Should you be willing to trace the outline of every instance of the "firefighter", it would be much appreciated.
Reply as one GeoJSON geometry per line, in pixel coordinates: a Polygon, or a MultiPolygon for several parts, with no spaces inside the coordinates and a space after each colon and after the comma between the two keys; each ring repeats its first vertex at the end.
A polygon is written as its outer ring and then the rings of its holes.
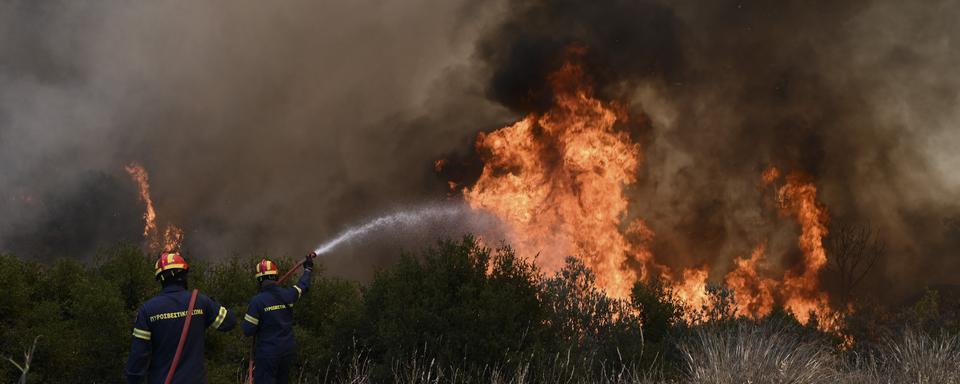
{"type": "MultiPolygon", "coordinates": [[[[139,308],[134,326],[131,350],[126,369],[128,383],[142,383],[145,377],[150,384],[164,383],[170,369],[180,341],[192,292],[187,289],[188,265],[179,253],[162,253],[155,264],[155,277],[162,286],[161,292],[146,302],[139,308]]],[[[197,294],[188,333],[184,342],[179,361],[171,383],[206,383],[206,374],[204,364],[204,330],[209,327],[222,331],[228,331],[236,327],[236,320],[233,314],[225,307],[203,294],[197,294]]]]}
{"type": "Polygon", "coordinates": [[[255,336],[253,384],[284,384],[289,382],[291,366],[295,358],[296,350],[296,343],[293,332],[293,306],[309,288],[315,253],[308,254],[303,263],[304,272],[298,282],[290,288],[285,288],[278,284],[278,266],[270,260],[261,260],[256,266],[256,277],[259,287],[259,293],[252,298],[242,324],[243,333],[247,336],[255,336]]]}

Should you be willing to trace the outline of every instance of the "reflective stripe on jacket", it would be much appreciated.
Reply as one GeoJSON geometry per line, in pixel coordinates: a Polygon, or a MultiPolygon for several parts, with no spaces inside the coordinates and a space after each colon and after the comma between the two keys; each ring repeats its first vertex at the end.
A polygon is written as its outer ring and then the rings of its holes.
{"type": "Polygon", "coordinates": [[[295,304],[309,288],[311,271],[306,269],[297,284],[289,288],[274,284],[264,285],[258,294],[252,298],[247,311],[241,324],[245,335],[250,336],[256,335],[255,355],[257,359],[262,358],[284,357],[293,354],[296,350],[296,343],[293,332],[293,308],[295,304]]]}
{"type": "MultiPolygon", "coordinates": [[[[186,311],[192,292],[179,285],[169,285],[162,289],[161,293],[147,301],[139,308],[132,333],[132,345],[126,368],[129,383],[142,383],[145,377],[150,384],[164,382],[179,341],[186,316],[186,311]]],[[[228,331],[236,327],[236,319],[230,311],[205,295],[199,294],[193,311],[191,323],[178,367],[171,383],[206,383],[206,374],[204,363],[204,335],[206,327],[212,327],[221,331],[228,331]]]]}

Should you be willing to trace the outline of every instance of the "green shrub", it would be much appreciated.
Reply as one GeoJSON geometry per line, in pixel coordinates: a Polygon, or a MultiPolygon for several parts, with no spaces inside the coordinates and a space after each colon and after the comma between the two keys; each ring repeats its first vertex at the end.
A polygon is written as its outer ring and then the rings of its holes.
{"type": "Polygon", "coordinates": [[[123,364],[122,358],[105,359],[104,356],[124,356],[129,342],[129,328],[132,318],[126,309],[119,291],[114,285],[92,272],[81,263],[70,260],[60,260],[47,271],[36,277],[31,294],[32,303],[15,323],[12,338],[17,346],[13,349],[23,351],[29,346],[36,335],[43,335],[37,346],[32,378],[47,382],[116,382],[122,378],[123,364]]]}
{"type": "Polygon", "coordinates": [[[646,282],[637,281],[634,285],[631,292],[631,304],[639,313],[639,319],[643,327],[645,340],[656,343],[660,342],[667,338],[675,326],[680,325],[683,321],[683,304],[670,288],[659,279],[655,277],[646,282]]]}
{"type": "MultiPolygon", "coordinates": [[[[599,365],[625,361],[637,361],[644,353],[643,333],[638,318],[627,302],[609,297],[597,286],[595,274],[580,259],[568,257],[563,268],[552,277],[544,281],[543,301],[548,311],[547,320],[547,335],[542,342],[544,358],[556,353],[566,354],[574,360],[584,362],[566,366],[584,369],[573,374],[582,375],[597,369],[599,365]]],[[[549,360],[538,364],[555,364],[549,360]]]]}
{"type": "Polygon", "coordinates": [[[405,361],[419,355],[434,357],[438,364],[455,365],[465,362],[474,365],[494,364],[509,354],[527,350],[532,344],[542,322],[543,311],[537,298],[538,288],[536,270],[531,264],[516,257],[510,248],[499,248],[493,255],[490,249],[479,246],[471,236],[459,241],[443,241],[416,257],[406,253],[395,267],[378,273],[371,284],[363,290],[364,312],[363,342],[371,349],[372,357],[380,364],[379,373],[384,374],[392,362],[405,361]]]}
{"type": "Polygon", "coordinates": [[[101,277],[116,287],[120,293],[126,309],[133,314],[142,303],[159,292],[159,285],[154,279],[154,263],[146,257],[138,247],[129,243],[121,243],[116,246],[98,253],[96,257],[98,266],[97,271],[101,277]]]}
{"type": "MultiPolygon", "coordinates": [[[[938,295],[930,292],[898,317],[888,315],[870,324],[872,335],[887,335],[893,318],[922,329],[871,348],[868,339],[853,352],[837,351],[832,336],[816,330],[812,323],[802,326],[793,315],[778,307],[763,320],[738,319],[733,311],[731,291],[720,286],[711,287],[709,304],[697,312],[701,315],[691,325],[684,320],[683,306],[666,285],[656,279],[633,285],[629,301],[610,298],[598,287],[594,273],[577,258],[568,258],[565,267],[552,276],[542,276],[534,265],[508,247],[489,250],[469,236],[457,241],[441,241],[421,252],[403,254],[398,262],[378,272],[367,286],[328,277],[318,267],[311,289],[294,309],[300,354],[294,370],[304,382],[469,382],[504,383],[560,382],[636,383],[671,379],[686,382],[905,382],[916,378],[922,382],[960,382],[957,337],[947,333],[933,338],[926,329],[952,331],[943,315],[946,306],[938,295]]],[[[29,382],[122,383],[134,313],[141,304],[160,290],[153,276],[153,261],[132,244],[121,244],[101,251],[90,263],[68,258],[42,264],[0,254],[0,279],[5,285],[0,299],[0,356],[18,359],[40,334],[29,382]]],[[[190,284],[230,308],[241,321],[248,301],[258,290],[252,271],[260,255],[238,255],[218,261],[191,259],[190,284]]],[[[238,331],[223,333],[207,333],[207,375],[210,383],[237,383],[244,372],[251,342],[238,331]]],[[[20,374],[10,363],[0,361],[0,382],[15,382],[20,374]]],[[[280,259],[281,269],[292,267],[297,260],[280,259]]],[[[859,317],[889,311],[860,311],[859,317]]],[[[300,278],[297,272],[286,285],[300,278]]]]}

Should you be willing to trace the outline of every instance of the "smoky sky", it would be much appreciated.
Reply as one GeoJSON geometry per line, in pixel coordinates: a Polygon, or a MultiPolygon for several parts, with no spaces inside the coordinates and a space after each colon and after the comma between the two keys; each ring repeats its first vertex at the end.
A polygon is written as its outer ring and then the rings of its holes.
{"type": "MultiPolygon", "coordinates": [[[[586,46],[585,64],[601,98],[627,103],[646,123],[637,132],[645,155],[639,182],[631,188],[631,216],[644,217],[656,233],[654,252],[668,264],[707,265],[718,274],[760,242],[769,242],[772,258],[794,258],[797,227],[774,210],[772,192],[759,187],[759,173],[768,166],[810,174],[835,222],[868,223],[882,233],[891,250],[876,281],[910,286],[958,281],[957,198],[960,187],[959,79],[960,33],[955,22],[960,2],[935,0],[920,5],[891,1],[545,1],[237,1],[232,3],[11,1],[0,4],[0,246],[19,253],[84,252],[120,239],[139,241],[139,202],[121,167],[135,160],[148,169],[159,219],[183,226],[191,252],[213,258],[236,253],[296,254],[362,220],[417,204],[451,200],[444,175],[435,174],[432,161],[443,158],[463,159],[466,168],[477,167],[471,144],[477,132],[495,129],[526,113],[542,111],[551,99],[543,79],[559,65],[564,47],[586,46]],[[55,227],[70,241],[49,236],[55,227]]],[[[380,246],[347,251],[337,258],[340,271],[366,270],[392,248],[380,246]]]]}
{"type": "MultiPolygon", "coordinates": [[[[455,148],[468,147],[473,135],[482,127],[507,119],[495,105],[484,102],[482,83],[458,68],[470,66],[471,36],[481,21],[463,21],[465,12],[480,15],[460,2],[287,2],[275,4],[250,1],[229,4],[160,2],[134,4],[125,2],[15,1],[0,4],[0,184],[4,197],[0,210],[0,248],[27,254],[46,252],[33,246],[48,230],[53,203],[89,199],[88,179],[104,179],[123,188],[111,190],[112,212],[123,211],[133,231],[81,230],[99,226],[103,215],[77,214],[56,222],[72,222],[74,236],[87,238],[83,244],[109,244],[120,239],[138,241],[143,222],[126,207],[141,206],[122,166],[136,160],[148,170],[159,221],[178,224],[186,230],[186,247],[196,255],[215,258],[236,253],[301,254],[356,222],[409,205],[448,199],[447,185],[433,174],[433,162],[455,148]]],[[[72,254],[87,254],[96,247],[72,248],[72,254]]]]}

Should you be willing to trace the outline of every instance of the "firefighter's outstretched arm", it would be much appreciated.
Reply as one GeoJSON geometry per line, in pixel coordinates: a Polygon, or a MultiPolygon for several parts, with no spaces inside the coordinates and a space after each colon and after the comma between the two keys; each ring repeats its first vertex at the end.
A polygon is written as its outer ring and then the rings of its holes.
{"type": "Polygon", "coordinates": [[[236,319],[232,311],[223,306],[211,298],[208,298],[208,313],[217,314],[214,316],[208,317],[207,322],[207,326],[211,326],[216,330],[225,332],[231,330],[236,327],[236,319]]]}
{"type": "Polygon", "coordinates": [[[149,368],[151,346],[150,344],[152,335],[142,308],[138,312],[135,322],[132,334],[131,349],[126,367],[127,381],[131,384],[140,384],[144,382],[149,368]]]}
{"type": "Polygon", "coordinates": [[[311,278],[311,274],[314,267],[313,259],[317,256],[315,253],[310,253],[312,254],[307,255],[303,263],[303,273],[301,277],[297,283],[293,287],[297,293],[297,301],[301,298],[304,293],[306,293],[309,288],[311,278]]]}

